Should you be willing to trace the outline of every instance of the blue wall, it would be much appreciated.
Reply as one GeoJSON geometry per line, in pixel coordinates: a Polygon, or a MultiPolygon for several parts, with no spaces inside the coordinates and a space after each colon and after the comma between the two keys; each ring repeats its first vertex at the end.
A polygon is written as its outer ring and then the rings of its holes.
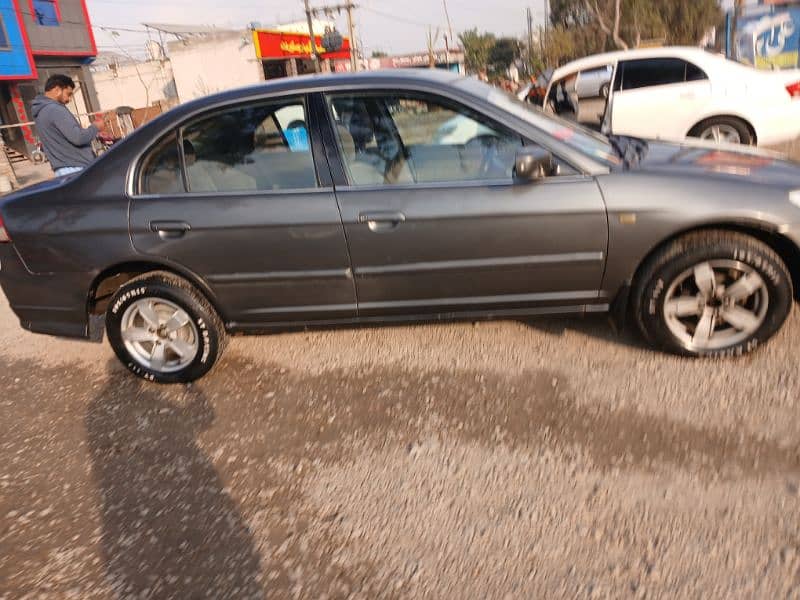
{"type": "MultiPolygon", "coordinates": [[[[30,78],[33,74],[33,69],[24,43],[20,24],[13,0],[0,0],[0,12],[3,22],[10,49],[0,49],[0,76],[7,77],[30,78]]],[[[27,0],[19,0],[24,2],[27,0]]]]}

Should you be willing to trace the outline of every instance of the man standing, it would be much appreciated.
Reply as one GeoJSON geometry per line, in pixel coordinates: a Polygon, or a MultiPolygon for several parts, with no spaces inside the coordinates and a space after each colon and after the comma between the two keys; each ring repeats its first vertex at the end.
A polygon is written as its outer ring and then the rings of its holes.
{"type": "Polygon", "coordinates": [[[66,106],[71,100],[75,90],[75,82],[67,75],[55,74],[47,80],[44,94],[36,97],[32,104],[32,112],[39,137],[43,145],[45,153],[56,175],[61,176],[80,172],[96,158],[91,143],[104,129],[104,122],[101,116],[97,116],[93,124],[87,128],[82,128],[77,119],[66,106]]]}

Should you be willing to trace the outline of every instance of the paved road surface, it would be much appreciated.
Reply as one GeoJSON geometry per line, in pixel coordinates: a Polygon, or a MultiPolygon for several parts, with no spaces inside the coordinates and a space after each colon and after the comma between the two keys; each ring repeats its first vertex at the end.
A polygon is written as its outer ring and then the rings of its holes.
{"type": "Polygon", "coordinates": [[[430,598],[634,597],[774,598],[800,595],[800,385],[797,313],[777,341],[749,358],[724,362],[680,360],[644,350],[632,336],[615,337],[603,319],[444,325],[296,334],[234,340],[223,362],[204,380],[191,386],[157,387],[131,378],[115,363],[108,348],[24,334],[0,297],[0,598],[430,598]]]}

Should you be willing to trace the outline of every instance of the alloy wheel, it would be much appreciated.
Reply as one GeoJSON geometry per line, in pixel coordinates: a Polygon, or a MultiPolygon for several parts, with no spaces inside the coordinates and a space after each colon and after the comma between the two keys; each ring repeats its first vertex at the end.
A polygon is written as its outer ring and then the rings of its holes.
{"type": "Polygon", "coordinates": [[[197,355],[200,343],[197,327],[187,313],[175,303],[159,298],[144,298],[136,301],[129,306],[123,315],[121,322],[121,335],[124,345],[131,357],[144,367],[162,373],[171,373],[179,371],[191,364],[197,355]]]}
{"type": "Polygon", "coordinates": [[[665,321],[670,331],[686,349],[694,351],[713,351],[740,344],[755,334],[765,321],[769,306],[769,295],[766,283],[756,270],[744,263],[732,260],[713,260],[700,263],[680,274],[667,289],[663,308],[665,321]]]}
{"type": "Polygon", "coordinates": [[[727,143],[740,144],[742,143],[740,134],[735,127],[725,124],[714,124],[704,130],[700,135],[700,139],[709,141],[713,141],[717,143],[727,143]]]}

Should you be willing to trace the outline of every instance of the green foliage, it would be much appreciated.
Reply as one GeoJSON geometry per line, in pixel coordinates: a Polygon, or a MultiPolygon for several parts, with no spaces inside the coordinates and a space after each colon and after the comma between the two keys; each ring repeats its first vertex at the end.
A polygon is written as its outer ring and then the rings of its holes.
{"type": "Polygon", "coordinates": [[[502,75],[508,68],[520,55],[520,43],[514,38],[504,37],[496,40],[489,51],[488,60],[489,71],[495,75],[502,75]]]}
{"type": "Polygon", "coordinates": [[[479,33],[477,29],[472,29],[459,34],[459,39],[464,49],[466,67],[469,72],[476,73],[488,68],[490,53],[495,43],[495,36],[490,33],[479,33]]]}

